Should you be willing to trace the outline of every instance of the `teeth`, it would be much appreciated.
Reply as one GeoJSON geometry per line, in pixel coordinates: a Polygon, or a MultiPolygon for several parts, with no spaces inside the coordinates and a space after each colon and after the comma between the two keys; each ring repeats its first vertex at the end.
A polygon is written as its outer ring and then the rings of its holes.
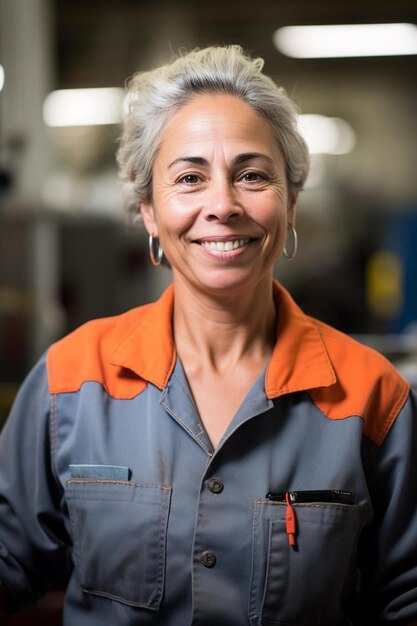
{"type": "Polygon", "coordinates": [[[229,241],[223,241],[217,242],[213,241],[201,242],[206,248],[217,251],[229,251],[245,246],[248,240],[231,240],[229,241]]]}

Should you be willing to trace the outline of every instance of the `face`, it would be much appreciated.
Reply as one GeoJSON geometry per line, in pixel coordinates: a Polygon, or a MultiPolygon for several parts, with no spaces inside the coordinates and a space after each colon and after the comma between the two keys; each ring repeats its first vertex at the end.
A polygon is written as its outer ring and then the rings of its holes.
{"type": "Polygon", "coordinates": [[[195,96],[176,113],[163,130],[153,169],[153,202],[142,204],[141,210],[148,233],[159,238],[166,257],[172,266],[174,283],[186,282],[188,286],[213,294],[230,293],[240,289],[248,289],[271,278],[273,265],[282,252],[288,225],[294,222],[296,195],[289,196],[283,156],[269,125],[258,113],[238,98],[230,95],[202,95],[195,96]]]}

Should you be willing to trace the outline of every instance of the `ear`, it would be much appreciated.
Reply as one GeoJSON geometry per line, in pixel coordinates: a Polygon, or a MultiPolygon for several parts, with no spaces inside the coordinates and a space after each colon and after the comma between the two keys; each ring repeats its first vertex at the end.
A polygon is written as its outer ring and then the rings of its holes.
{"type": "Polygon", "coordinates": [[[159,233],[157,223],[156,221],[154,208],[152,202],[146,201],[141,203],[140,208],[140,212],[143,218],[144,224],[148,234],[154,237],[158,237],[159,233]]]}
{"type": "Polygon", "coordinates": [[[298,196],[298,190],[294,190],[289,192],[288,204],[287,209],[287,223],[292,226],[295,226],[296,216],[296,207],[298,196]]]}

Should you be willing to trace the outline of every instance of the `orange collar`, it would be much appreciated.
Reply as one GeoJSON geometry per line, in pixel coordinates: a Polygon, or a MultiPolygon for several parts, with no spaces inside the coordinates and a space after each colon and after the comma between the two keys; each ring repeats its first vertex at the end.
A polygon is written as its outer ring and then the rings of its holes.
{"type": "Polygon", "coordinates": [[[274,298],[278,312],[277,341],[266,374],[265,384],[267,398],[273,398],[286,394],[321,387],[328,387],[336,382],[336,376],[319,331],[311,319],[303,313],[286,290],[275,280],[273,284],[274,298]]]}
{"type": "Polygon", "coordinates": [[[140,313],[139,322],[111,355],[111,364],[130,369],[143,379],[152,383],[161,389],[165,387],[175,366],[176,354],[172,331],[174,288],[171,284],[162,295],[158,301],[141,309],[136,309],[140,313]]]}
{"type": "MultiPolygon", "coordinates": [[[[328,387],[336,382],[336,377],[325,347],[318,330],[314,324],[295,303],[289,293],[275,280],[273,284],[274,296],[278,312],[277,341],[266,373],[265,386],[266,395],[270,399],[289,393],[321,387],[328,387]]],[[[172,322],[174,290],[172,284],[157,302],[141,309],[138,322],[113,352],[110,360],[113,365],[129,369],[145,380],[150,382],[162,389],[167,385],[175,364],[176,353],[172,332],[172,322]]]]}

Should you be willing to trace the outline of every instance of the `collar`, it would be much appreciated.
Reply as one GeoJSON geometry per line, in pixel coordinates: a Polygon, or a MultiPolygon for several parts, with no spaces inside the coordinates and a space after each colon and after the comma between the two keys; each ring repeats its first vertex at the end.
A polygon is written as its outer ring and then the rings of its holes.
{"type": "Polygon", "coordinates": [[[173,337],[172,326],[174,291],[173,285],[170,285],[157,302],[138,309],[140,313],[139,321],[113,353],[111,359],[112,364],[131,370],[143,379],[154,384],[161,389],[165,388],[174,368],[176,359],[176,352],[173,337]]]}
{"type": "MultiPolygon", "coordinates": [[[[277,341],[265,377],[265,392],[269,399],[294,392],[329,386],[336,382],[335,374],[318,329],[313,320],[304,314],[281,284],[274,280],[273,291],[277,309],[277,341]]],[[[166,387],[175,366],[176,354],[172,330],[172,322],[174,291],[172,284],[157,302],[142,309],[139,321],[113,352],[111,360],[112,364],[129,369],[142,378],[162,389],[166,387]]]]}
{"type": "Polygon", "coordinates": [[[315,388],[330,386],[336,382],[336,377],[326,349],[318,329],[313,320],[304,314],[286,290],[275,280],[273,286],[274,299],[277,307],[277,339],[270,362],[267,369],[265,380],[265,390],[268,398],[275,398],[285,394],[308,390],[315,388]]]}

